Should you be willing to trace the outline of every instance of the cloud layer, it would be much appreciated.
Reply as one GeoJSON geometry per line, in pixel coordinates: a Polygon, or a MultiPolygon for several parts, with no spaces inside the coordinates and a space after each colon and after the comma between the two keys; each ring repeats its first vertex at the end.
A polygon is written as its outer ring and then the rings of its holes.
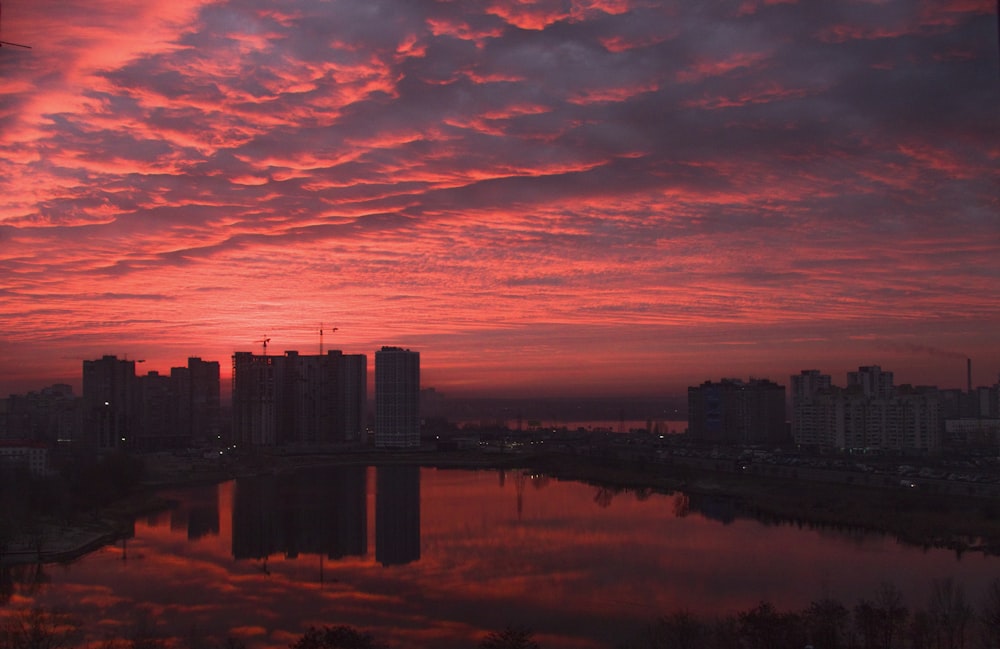
{"type": "Polygon", "coordinates": [[[144,2],[7,2],[0,38],[34,46],[0,49],[0,340],[8,383],[77,377],[80,360],[110,352],[148,359],[150,369],[165,369],[193,354],[222,361],[267,334],[275,349],[317,349],[319,323],[339,327],[326,345],[369,354],[381,344],[403,344],[424,352],[425,382],[453,392],[658,392],[723,374],[784,374],[817,364],[831,372],[879,361],[907,381],[962,385],[964,363],[907,350],[933,348],[976,358],[977,382],[994,382],[1000,363],[1000,80],[994,3],[989,1],[804,3],[788,0],[694,3],[631,0],[353,1],[172,0],[144,2]]]}

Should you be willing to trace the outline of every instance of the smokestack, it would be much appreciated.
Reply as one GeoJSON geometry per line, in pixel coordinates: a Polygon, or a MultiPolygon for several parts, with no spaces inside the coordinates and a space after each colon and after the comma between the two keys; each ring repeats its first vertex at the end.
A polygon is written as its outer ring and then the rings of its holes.
{"type": "Polygon", "coordinates": [[[967,391],[970,395],[972,392],[972,363],[971,358],[967,358],[967,391]]]}

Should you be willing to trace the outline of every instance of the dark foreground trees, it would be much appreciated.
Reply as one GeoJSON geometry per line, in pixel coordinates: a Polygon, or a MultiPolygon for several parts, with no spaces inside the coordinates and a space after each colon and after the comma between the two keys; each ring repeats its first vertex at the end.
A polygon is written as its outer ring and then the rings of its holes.
{"type": "Polygon", "coordinates": [[[479,642],[478,649],[540,649],[540,645],[534,641],[532,632],[529,629],[509,627],[504,630],[490,633],[479,642]]]}
{"type": "Polygon", "coordinates": [[[1000,578],[992,580],[978,612],[969,602],[962,587],[949,579],[933,581],[930,599],[924,608],[911,611],[904,605],[904,595],[892,584],[882,584],[871,599],[862,599],[851,610],[834,599],[821,599],[801,611],[781,612],[765,601],[752,609],[721,619],[698,618],[684,613],[667,615],[651,625],[630,642],[620,645],[620,649],[800,649],[808,646],[817,649],[1000,649],[1000,578]]]}
{"type": "Polygon", "coordinates": [[[312,627],[298,640],[289,647],[292,649],[387,649],[387,645],[378,642],[369,634],[361,632],[351,627],[342,625],[331,627],[325,626],[321,629],[312,627]]]}

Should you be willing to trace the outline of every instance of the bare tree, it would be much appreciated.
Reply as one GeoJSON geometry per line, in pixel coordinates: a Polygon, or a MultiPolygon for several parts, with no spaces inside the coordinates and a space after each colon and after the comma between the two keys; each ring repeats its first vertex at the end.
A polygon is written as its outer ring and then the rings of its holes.
{"type": "Polygon", "coordinates": [[[988,587],[982,609],[979,616],[982,635],[982,645],[984,649],[995,649],[1000,647],[1000,578],[994,578],[988,587]]]}
{"type": "Polygon", "coordinates": [[[815,646],[827,649],[842,649],[848,646],[849,636],[848,620],[849,616],[849,611],[841,602],[829,597],[813,602],[803,615],[805,626],[811,642],[815,646]]]}
{"type": "Polygon", "coordinates": [[[932,584],[932,593],[928,612],[934,633],[935,649],[964,649],[967,628],[973,617],[973,610],[966,600],[962,587],[949,579],[934,580],[932,584]]]}
{"type": "Polygon", "coordinates": [[[901,643],[909,614],[908,610],[903,604],[902,594],[896,586],[887,582],[883,582],[876,591],[875,605],[880,627],[879,640],[880,649],[893,649],[901,643]]]}
{"type": "Polygon", "coordinates": [[[386,649],[384,645],[375,641],[372,636],[346,625],[341,625],[332,627],[325,626],[321,629],[312,627],[298,640],[289,647],[292,649],[386,649]]]}
{"type": "Polygon", "coordinates": [[[746,647],[753,649],[797,649],[806,645],[806,634],[801,617],[796,613],[779,613],[770,602],[763,602],[755,608],[738,614],[739,629],[746,647]]]}
{"type": "Polygon", "coordinates": [[[533,639],[533,633],[528,629],[508,627],[502,631],[489,633],[478,645],[478,649],[540,649],[540,645],[533,639]]]}
{"type": "Polygon", "coordinates": [[[933,638],[933,624],[929,615],[926,611],[916,610],[911,618],[909,626],[910,649],[933,649],[934,645],[933,638]]]}
{"type": "Polygon", "coordinates": [[[708,641],[708,627],[688,611],[680,611],[664,617],[649,631],[649,648],[690,649],[701,649],[705,647],[708,641]]]}

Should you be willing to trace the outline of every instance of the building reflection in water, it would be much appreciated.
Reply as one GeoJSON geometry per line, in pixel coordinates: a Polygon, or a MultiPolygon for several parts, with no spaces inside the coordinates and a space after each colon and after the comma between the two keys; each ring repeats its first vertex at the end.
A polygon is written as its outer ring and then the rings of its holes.
{"type": "Polygon", "coordinates": [[[242,478],[236,481],[232,515],[233,536],[232,552],[235,559],[265,559],[272,554],[281,553],[290,559],[302,554],[315,554],[335,559],[351,556],[365,556],[367,548],[366,466],[347,467],[329,467],[290,474],[242,478]]]}
{"type": "Polygon", "coordinates": [[[386,466],[376,468],[376,551],[376,561],[385,566],[405,564],[420,560],[420,468],[416,466],[386,466]]]}
{"type": "Polygon", "coordinates": [[[218,536],[220,528],[220,517],[217,490],[196,490],[187,494],[183,505],[177,506],[172,509],[170,515],[170,529],[175,530],[182,530],[186,529],[188,540],[196,540],[206,536],[218,536]]]}

